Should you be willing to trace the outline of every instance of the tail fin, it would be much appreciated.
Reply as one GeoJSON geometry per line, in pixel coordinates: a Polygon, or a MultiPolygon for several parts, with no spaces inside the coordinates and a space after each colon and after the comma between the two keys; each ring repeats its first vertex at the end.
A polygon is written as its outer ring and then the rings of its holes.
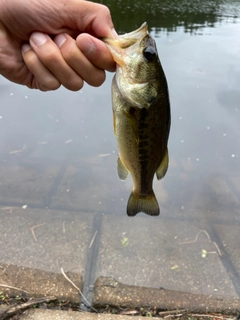
{"type": "Polygon", "coordinates": [[[153,190],[150,195],[144,196],[145,197],[136,195],[132,192],[130,195],[127,206],[127,212],[128,216],[135,216],[137,213],[142,212],[152,216],[158,216],[160,212],[159,206],[154,193],[153,190]]]}

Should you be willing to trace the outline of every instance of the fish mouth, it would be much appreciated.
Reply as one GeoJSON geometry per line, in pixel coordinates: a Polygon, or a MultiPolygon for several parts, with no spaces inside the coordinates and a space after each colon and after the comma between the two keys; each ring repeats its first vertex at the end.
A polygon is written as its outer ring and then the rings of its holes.
{"type": "Polygon", "coordinates": [[[114,60],[119,66],[123,67],[125,64],[123,60],[123,56],[125,52],[125,50],[131,47],[131,51],[134,52],[135,48],[140,41],[148,34],[148,26],[146,22],[144,22],[138,29],[120,36],[119,37],[118,39],[114,40],[108,38],[104,38],[103,40],[107,45],[110,50],[111,53],[114,60]]]}
{"type": "Polygon", "coordinates": [[[146,22],[144,22],[138,29],[120,36],[119,35],[119,39],[115,40],[119,42],[119,46],[123,49],[127,48],[131,46],[140,40],[147,34],[148,34],[148,26],[146,22]]]}

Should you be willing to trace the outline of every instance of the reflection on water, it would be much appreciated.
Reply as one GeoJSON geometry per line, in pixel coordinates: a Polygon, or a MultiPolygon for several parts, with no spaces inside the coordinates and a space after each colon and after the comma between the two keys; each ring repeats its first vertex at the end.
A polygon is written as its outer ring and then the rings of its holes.
{"type": "Polygon", "coordinates": [[[57,226],[57,233],[61,240],[61,248],[55,251],[68,256],[67,268],[71,268],[69,261],[73,261],[64,241],[68,239],[68,246],[72,248],[71,240],[78,250],[74,233],[64,232],[69,224],[73,229],[75,220],[80,231],[75,233],[81,238],[84,229],[84,249],[80,259],[75,257],[73,268],[78,268],[77,262],[85,272],[85,284],[92,284],[97,275],[113,276],[128,283],[200,292],[227,294],[228,290],[240,294],[239,230],[240,168],[240,109],[239,105],[240,61],[240,1],[120,1],[102,1],[110,7],[116,28],[119,33],[135,30],[146,20],[149,24],[152,36],[156,38],[159,55],[168,80],[172,112],[172,125],[169,143],[170,167],[164,181],[154,181],[154,188],[162,211],[159,218],[148,218],[141,214],[130,220],[126,215],[126,204],[132,183],[130,178],[125,183],[118,179],[116,171],[117,151],[113,131],[110,90],[112,75],[108,75],[105,84],[99,88],[84,87],[82,91],[75,93],[62,89],[56,92],[42,93],[12,84],[0,77],[1,104],[0,109],[0,205],[9,208],[1,214],[0,228],[6,225],[5,233],[0,232],[0,241],[8,252],[1,255],[2,262],[32,266],[36,258],[38,268],[55,270],[53,253],[46,255],[44,247],[41,243],[41,234],[48,248],[54,248],[56,239],[50,232],[57,226]],[[97,230],[92,257],[86,258],[90,251],[88,244],[97,230]],[[44,224],[36,230],[37,242],[32,238],[28,228],[44,224]],[[200,229],[207,230],[211,241],[202,233],[202,238],[193,242],[200,229]],[[208,259],[203,260],[199,254],[203,248],[216,254],[208,254],[208,259]],[[23,246],[33,241],[27,257],[24,257],[23,246]],[[121,237],[129,238],[129,246],[122,250],[121,237]],[[210,275],[214,265],[219,271],[215,278],[210,275]],[[217,253],[214,241],[224,254],[224,258],[217,253]],[[21,259],[14,255],[14,251],[23,252],[21,259]],[[18,213],[17,209],[28,205],[26,211],[18,213]],[[30,237],[23,241],[17,235],[30,237]],[[52,256],[51,265],[45,256],[52,256]],[[16,206],[16,210],[11,211],[11,206],[16,206]],[[224,280],[227,274],[230,282],[224,280]]]}
{"type": "Polygon", "coordinates": [[[185,32],[196,33],[201,33],[204,27],[214,27],[217,22],[236,22],[240,12],[239,4],[239,0],[231,0],[227,1],[221,0],[212,0],[214,1],[202,0],[191,1],[185,0],[165,0],[161,1],[155,0],[150,1],[142,0],[134,1],[134,3],[130,0],[119,0],[117,1],[105,0],[100,1],[110,8],[116,28],[119,33],[126,32],[130,30],[134,30],[144,21],[148,22],[150,29],[155,29],[157,34],[164,30],[171,32],[177,31],[177,27],[183,27],[185,32]]]}

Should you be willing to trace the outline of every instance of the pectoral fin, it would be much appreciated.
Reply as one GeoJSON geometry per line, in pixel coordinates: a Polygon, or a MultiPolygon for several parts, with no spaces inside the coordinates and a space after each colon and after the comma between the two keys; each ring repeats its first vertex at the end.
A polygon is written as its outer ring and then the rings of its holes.
{"type": "Polygon", "coordinates": [[[126,179],[128,175],[128,171],[127,169],[120,158],[119,156],[118,158],[118,162],[117,160],[118,167],[117,165],[118,175],[121,180],[125,180],[126,179]]]}
{"type": "Polygon", "coordinates": [[[168,155],[168,149],[166,149],[164,156],[161,163],[156,172],[156,175],[158,180],[162,179],[165,175],[167,171],[168,167],[169,158],[168,155]]]}
{"type": "Polygon", "coordinates": [[[113,113],[113,121],[114,133],[116,136],[116,115],[114,111],[113,113]]]}

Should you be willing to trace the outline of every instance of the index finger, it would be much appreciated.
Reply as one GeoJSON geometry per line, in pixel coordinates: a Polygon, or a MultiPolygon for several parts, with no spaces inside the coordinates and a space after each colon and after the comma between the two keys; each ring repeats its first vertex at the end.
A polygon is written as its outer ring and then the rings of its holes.
{"type": "Polygon", "coordinates": [[[76,43],[79,49],[92,64],[101,69],[106,70],[112,72],[114,72],[116,68],[116,64],[112,57],[112,55],[109,50],[105,43],[98,39],[88,34],[83,33],[78,36],[76,40],[76,43]]]}

